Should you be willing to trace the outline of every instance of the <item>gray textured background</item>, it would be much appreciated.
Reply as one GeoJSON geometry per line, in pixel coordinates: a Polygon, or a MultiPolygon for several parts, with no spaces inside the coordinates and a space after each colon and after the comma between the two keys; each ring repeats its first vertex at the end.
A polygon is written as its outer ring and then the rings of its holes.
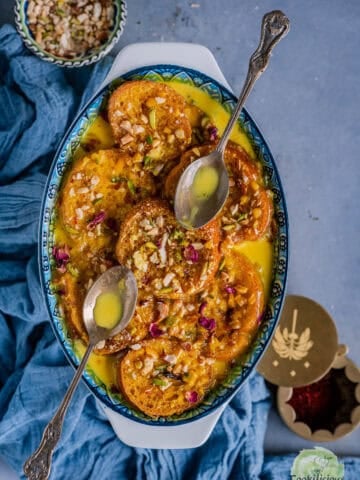
{"type": "MultiPolygon", "coordinates": [[[[130,43],[141,41],[184,41],[200,43],[210,48],[235,92],[239,92],[246,72],[248,59],[257,44],[262,15],[271,9],[280,8],[289,16],[292,26],[289,35],[276,49],[269,68],[257,84],[247,104],[248,109],[258,123],[273,152],[284,185],[289,213],[291,240],[288,292],[308,296],[318,301],[330,312],[337,324],[340,342],[349,345],[351,358],[360,364],[360,338],[359,327],[360,309],[359,288],[360,284],[359,251],[360,244],[359,185],[360,178],[359,85],[360,61],[360,0],[304,0],[300,1],[208,0],[181,1],[163,0],[128,0],[128,21],[116,51],[130,43]]],[[[265,446],[265,451],[275,453],[296,451],[311,444],[291,433],[273,410],[270,417],[265,446]]],[[[349,436],[328,446],[339,454],[360,455],[360,429],[349,436]]],[[[0,24],[13,21],[13,1],[0,0],[0,24]]],[[[0,480],[12,480],[10,474],[0,466],[0,480]]]]}

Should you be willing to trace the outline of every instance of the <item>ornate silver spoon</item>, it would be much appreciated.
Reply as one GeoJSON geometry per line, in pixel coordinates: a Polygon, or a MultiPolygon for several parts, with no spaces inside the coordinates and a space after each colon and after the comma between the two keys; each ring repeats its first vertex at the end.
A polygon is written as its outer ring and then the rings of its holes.
{"type": "Polygon", "coordinates": [[[135,278],[130,270],[122,266],[117,266],[108,270],[97,279],[88,292],[83,305],[83,320],[89,336],[89,343],[81,362],[65,395],[57,411],[45,429],[39,447],[27,460],[24,465],[24,473],[31,480],[47,480],[50,474],[52,455],[61,435],[63,421],[71,399],[81,377],[91,352],[98,343],[122,331],[128,324],[134,313],[137,297],[137,286],[135,278]],[[112,315],[110,328],[104,328],[107,319],[102,317],[102,312],[107,303],[112,315]]]}
{"type": "Polygon", "coordinates": [[[175,197],[175,214],[177,219],[185,228],[194,229],[202,227],[215,217],[226,201],[229,191],[229,181],[226,167],[224,161],[224,151],[231,132],[244,104],[256,81],[267,68],[272,51],[276,44],[288,33],[290,25],[289,19],[280,11],[276,10],[268,13],[263,17],[260,41],[258,47],[250,59],[247,76],[237,104],[218,144],[213,152],[206,156],[200,158],[188,166],[180,178],[177,187],[175,197]]]}

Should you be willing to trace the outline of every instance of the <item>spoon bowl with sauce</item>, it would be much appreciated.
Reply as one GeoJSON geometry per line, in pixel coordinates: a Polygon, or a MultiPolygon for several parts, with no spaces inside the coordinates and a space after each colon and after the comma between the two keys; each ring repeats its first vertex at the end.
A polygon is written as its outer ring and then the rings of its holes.
{"type": "Polygon", "coordinates": [[[273,47],[288,33],[290,25],[289,20],[283,12],[277,10],[268,13],[263,17],[260,42],[250,59],[247,76],[237,104],[219,142],[214,151],[210,155],[200,158],[188,166],[183,173],[178,183],[175,195],[175,215],[180,224],[189,229],[196,229],[205,225],[215,217],[222,208],[227,198],[229,191],[229,181],[224,159],[224,151],[229,137],[244,104],[256,81],[267,68],[273,47]]]}
{"type": "Polygon", "coordinates": [[[126,267],[119,265],[108,270],[96,280],[86,295],[83,306],[83,320],[89,336],[89,343],[81,362],[56,413],[45,428],[39,447],[28,459],[24,465],[24,473],[31,480],[47,480],[50,474],[52,455],[55,447],[60,439],[63,421],[68,407],[74,392],[79,382],[90,355],[96,345],[117,334],[126,328],[134,313],[137,299],[137,284],[133,273],[126,267]]]}

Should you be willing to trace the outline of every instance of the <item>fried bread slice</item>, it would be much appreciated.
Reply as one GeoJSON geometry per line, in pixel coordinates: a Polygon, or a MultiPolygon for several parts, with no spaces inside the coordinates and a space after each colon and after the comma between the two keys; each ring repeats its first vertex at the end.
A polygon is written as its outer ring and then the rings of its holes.
{"type": "MultiPolygon", "coordinates": [[[[269,191],[265,189],[262,183],[260,170],[258,166],[241,147],[232,142],[228,142],[224,156],[229,175],[229,195],[225,204],[219,215],[223,239],[230,245],[245,240],[255,240],[261,238],[269,229],[273,213],[271,195],[269,191]]],[[[215,149],[215,145],[204,145],[191,148],[181,156],[180,163],[173,168],[167,177],[165,183],[165,195],[170,201],[174,198],[177,184],[181,175],[188,165],[202,156],[206,156],[215,149]]]]}
{"type": "Polygon", "coordinates": [[[145,167],[156,175],[164,168],[166,162],[177,157],[184,151],[191,141],[192,129],[186,113],[186,103],[183,97],[169,86],[163,83],[145,80],[125,82],[112,93],[108,103],[108,117],[115,138],[119,146],[124,152],[132,154],[139,153],[143,158],[145,167]]]}
{"type": "Polygon", "coordinates": [[[200,350],[192,347],[184,349],[178,341],[158,338],[141,343],[140,348],[128,352],[120,362],[119,369],[119,386],[128,400],[140,410],[151,417],[168,416],[181,413],[194,407],[202,401],[208,391],[213,385],[215,381],[212,367],[214,360],[203,356],[200,350]]]}
{"type": "Polygon", "coordinates": [[[105,149],[86,155],[75,163],[64,183],[59,200],[59,212],[62,223],[66,231],[72,238],[76,238],[76,244],[80,247],[90,246],[92,251],[96,251],[111,244],[111,240],[116,237],[120,223],[131,207],[144,198],[154,195],[156,191],[153,174],[144,172],[138,158],[130,156],[115,149],[105,149]]]}
{"type": "Polygon", "coordinates": [[[208,353],[219,360],[232,361],[247,350],[258,328],[264,306],[264,288],[259,274],[256,268],[248,258],[234,249],[228,248],[225,252],[224,260],[222,262],[219,273],[204,295],[205,301],[199,321],[205,328],[210,328],[212,333],[208,346],[208,353]]]}
{"type": "Polygon", "coordinates": [[[150,199],[142,201],[130,211],[122,223],[116,248],[116,255],[119,262],[132,270],[137,281],[139,290],[144,295],[175,299],[194,294],[202,289],[211,281],[215,274],[219,263],[219,245],[220,235],[219,226],[216,220],[197,230],[186,230],[178,224],[174,214],[166,202],[155,199],[150,199]]]}

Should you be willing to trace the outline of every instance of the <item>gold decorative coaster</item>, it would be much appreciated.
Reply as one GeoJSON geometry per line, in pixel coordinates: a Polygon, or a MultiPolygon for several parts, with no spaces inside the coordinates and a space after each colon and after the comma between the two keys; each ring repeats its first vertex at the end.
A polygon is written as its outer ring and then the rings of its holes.
{"type": "Polygon", "coordinates": [[[295,295],[288,295],[285,301],[280,320],[270,344],[258,365],[257,370],[266,380],[275,385],[287,387],[297,387],[307,385],[317,381],[329,371],[334,360],[338,349],[338,339],[336,327],[331,317],[323,307],[311,299],[295,295]]]}

